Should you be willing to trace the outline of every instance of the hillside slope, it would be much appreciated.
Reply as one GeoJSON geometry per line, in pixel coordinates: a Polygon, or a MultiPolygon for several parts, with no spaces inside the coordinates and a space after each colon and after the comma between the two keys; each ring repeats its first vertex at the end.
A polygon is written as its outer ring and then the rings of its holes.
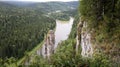
{"type": "Polygon", "coordinates": [[[42,10],[44,12],[53,12],[59,10],[64,11],[68,11],[72,9],[76,9],[77,8],[79,3],[77,2],[79,1],[65,2],[38,2],[40,3],[36,2],[28,2],[14,1],[2,1],[1,4],[4,3],[4,4],[8,4],[14,6],[20,7],[23,8],[21,7],[25,8],[24,7],[37,10],[37,11],[42,10]]]}
{"type": "Polygon", "coordinates": [[[38,56],[37,56],[34,61],[36,62],[30,63],[32,64],[30,65],[35,67],[43,65],[47,67],[47,66],[56,67],[62,66],[77,67],[120,67],[120,29],[120,16],[119,12],[120,8],[120,0],[98,0],[100,1],[96,0],[92,1],[93,0],[84,0],[80,1],[80,7],[79,5],[80,11],[79,9],[80,17],[78,15],[75,19],[72,31],[69,37],[71,37],[67,40],[62,42],[58,48],[58,49],[55,54],[52,55],[50,61],[49,61],[38,56]],[[78,28],[77,26],[78,24],[78,28]],[[77,39],[76,37],[77,35],[77,39]],[[78,46],[77,44],[78,42],[78,46]]]}
{"type": "MultiPolygon", "coordinates": [[[[14,59],[14,61],[19,59],[24,56],[27,52],[31,50],[44,39],[45,34],[51,29],[54,29],[56,24],[55,23],[55,19],[57,18],[52,18],[48,16],[46,16],[48,12],[59,10],[69,9],[68,12],[73,9],[69,8],[68,7],[68,6],[71,7],[70,4],[63,3],[61,2],[42,3],[38,3],[30,4],[32,3],[23,6],[14,5],[10,3],[2,2],[0,2],[0,65],[3,65],[10,61],[7,59],[12,57],[12,62],[14,59]],[[67,7],[65,6],[68,5],[67,7]]],[[[73,8],[77,8],[76,6],[73,8]]],[[[10,64],[9,62],[8,64],[10,64]]]]}

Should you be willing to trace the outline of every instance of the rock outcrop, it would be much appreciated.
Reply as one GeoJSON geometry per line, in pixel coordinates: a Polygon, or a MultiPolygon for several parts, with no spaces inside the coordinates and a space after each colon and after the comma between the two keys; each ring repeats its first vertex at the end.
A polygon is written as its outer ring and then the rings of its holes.
{"type": "Polygon", "coordinates": [[[51,30],[47,33],[49,34],[46,36],[45,42],[44,46],[45,44],[45,54],[44,52],[46,58],[47,56],[49,58],[50,55],[54,53],[55,38],[54,32],[55,31],[51,30]]]}
{"type": "Polygon", "coordinates": [[[88,28],[87,30],[87,23],[85,21],[81,21],[80,19],[80,23],[78,25],[77,38],[76,51],[77,53],[78,51],[78,46],[81,45],[82,50],[81,55],[84,57],[92,57],[93,51],[93,49],[91,41],[91,32],[88,28]]]}
{"type": "Polygon", "coordinates": [[[55,35],[53,30],[50,30],[46,36],[43,44],[42,49],[41,48],[37,50],[37,55],[40,55],[44,57],[45,58],[49,58],[51,54],[55,53],[54,52],[55,42],[55,35]]]}
{"type": "Polygon", "coordinates": [[[50,30],[46,36],[43,44],[42,49],[41,48],[37,50],[37,55],[40,55],[44,57],[45,58],[49,58],[50,55],[54,53],[55,41],[55,35],[53,30],[50,30]]]}

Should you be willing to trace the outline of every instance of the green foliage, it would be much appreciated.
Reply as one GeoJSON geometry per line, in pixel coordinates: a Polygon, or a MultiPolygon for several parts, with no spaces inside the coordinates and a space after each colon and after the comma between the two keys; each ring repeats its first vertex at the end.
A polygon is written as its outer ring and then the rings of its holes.
{"type": "Polygon", "coordinates": [[[68,17],[71,17],[67,14],[62,12],[58,12],[56,13],[51,13],[49,16],[55,19],[65,21],[67,21],[71,18],[68,17]]]}
{"type": "Polygon", "coordinates": [[[82,56],[80,54],[76,55],[74,54],[76,54],[75,50],[76,42],[75,38],[76,34],[75,36],[77,30],[75,29],[77,29],[76,25],[78,24],[79,20],[79,16],[75,16],[74,25],[73,23],[72,31],[71,32],[68,40],[64,41],[63,42],[58,45],[60,45],[57,49],[55,54],[53,54],[50,58],[50,60],[43,59],[42,57],[38,56],[37,56],[33,59],[33,63],[32,61],[30,66],[33,67],[37,67],[41,66],[48,67],[49,66],[53,67],[56,66],[54,67],[58,66],[56,67],[63,66],[76,66],[77,64],[81,64],[77,61],[81,61],[82,64],[84,64],[82,59],[80,57],[82,56]],[[73,34],[75,35],[72,35],[73,34]]]}
{"type": "Polygon", "coordinates": [[[70,15],[71,17],[75,17],[75,16],[77,13],[77,9],[73,9],[72,10],[62,11],[58,11],[47,14],[49,15],[47,16],[51,16],[50,17],[58,20],[67,21],[70,19],[70,15]]]}
{"type": "MultiPolygon", "coordinates": [[[[120,13],[119,15],[120,7],[120,0],[82,0],[80,1],[80,5],[79,7],[80,13],[82,17],[82,20],[87,22],[88,26],[88,28],[92,30],[93,34],[92,32],[92,36],[94,43],[99,44],[101,45],[95,45],[102,48],[101,49],[103,50],[103,53],[107,54],[109,57],[111,61],[112,59],[112,65],[116,65],[115,66],[120,64],[119,60],[118,62],[117,59],[120,60],[117,58],[120,58],[120,56],[118,55],[120,55],[119,51],[120,47],[120,33],[119,35],[120,31],[120,13]],[[113,57],[117,57],[115,58],[113,60],[113,57]]],[[[106,61],[105,59],[104,61],[106,61]]],[[[95,62],[97,62],[96,60],[95,62]]]]}
{"type": "MultiPolygon", "coordinates": [[[[24,54],[25,51],[30,51],[32,49],[39,43],[44,39],[44,34],[46,34],[49,29],[53,29],[55,26],[55,17],[48,17],[47,14],[53,12],[58,11],[56,10],[66,11],[67,9],[67,12],[66,13],[70,10],[72,10],[71,7],[75,9],[77,9],[76,8],[78,4],[77,2],[65,2],[67,3],[61,2],[55,2],[39,3],[27,4],[27,5],[21,2],[22,5],[19,4],[19,2],[15,2],[8,4],[10,2],[0,2],[0,56],[1,58],[10,57],[21,58],[24,54]]],[[[58,17],[64,19],[62,20],[69,19],[68,14],[66,14],[65,13],[58,17]],[[62,18],[63,17],[65,18],[62,18]]]]}
{"type": "Polygon", "coordinates": [[[44,39],[44,35],[49,29],[53,29],[55,26],[55,20],[45,16],[44,15],[43,13],[39,11],[39,13],[35,10],[33,10],[25,8],[20,8],[11,6],[7,6],[7,7],[3,5],[1,6],[0,7],[0,36],[0,57],[4,59],[6,57],[10,57],[21,58],[24,54],[25,51],[30,51],[32,49],[39,43],[44,39]]]}
{"type": "Polygon", "coordinates": [[[0,67],[17,67],[17,62],[16,64],[17,60],[13,57],[9,58],[5,58],[5,59],[0,61],[0,67]]]}
{"type": "Polygon", "coordinates": [[[79,18],[80,16],[76,14],[74,15],[77,15],[73,18],[75,18],[73,24],[72,29],[70,33],[69,38],[73,38],[72,39],[76,38],[77,34],[77,26],[80,20],[79,18]]]}
{"type": "MultiPolygon", "coordinates": [[[[117,33],[120,33],[118,30],[120,30],[119,27],[120,29],[120,16],[119,16],[120,14],[118,14],[119,10],[119,6],[117,5],[120,5],[119,0],[84,0],[80,1],[80,10],[79,8],[81,16],[88,22],[88,25],[90,29],[94,29],[96,33],[95,32],[96,36],[97,36],[101,35],[101,31],[102,33],[102,38],[100,39],[104,40],[102,42],[107,39],[108,42],[114,41],[114,44],[119,44],[120,42],[117,41],[120,41],[120,35],[117,33]],[[113,37],[108,37],[111,36],[113,37]]],[[[98,40],[97,38],[96,40],[98,40]]]]}
{"type": "MultiPolygon", "coordinates": [[[[76,33],[75,29],[77,28],[73,25],[73,28],[68,40],[64,41],[63,42],[58,45],[60,45],[57,50],[56,53],[51,56],[51,59],[48,64],[48,61],[43,62],[43,64],[46,63],[47,65],[51,65],[51,67],[60,67],[58,66],[67,67],[65,66],[72,67],[112,67],[114,66],[119,67],[119,64],[118,65],[112,65],[116,63],[117,63],[117,62],[111,62],[112,57],[110,57],[111,55],[107,55],[103,53],[107,51],[110,54],[109,50],[112,48],[110,47],[113,46],[112,49],[116,51],[116,52],[113,51],[114,55],[112,56],[119,56],[119,53],[115,53],[117,52],[119,52],[119,47],[115,47],[118,46],[120,42],[119,33],[120,27],[119,10],[120,0],[81,0],[80,3],[80,15],[82,16],[82,20],[86,21],[88,24],[88,28],[93,29],[94,34],[91,36],[95,37],[95,41],[96,39],[97,43],[99,43],[103,44],[105,48],[103,48],[104,50],[100,53],[94,53],[93,57],[91,58],[87,58],[81,57],[80,52],[77,55],[75,52],[75,47],[76,43],[75,39],[76,33]]],[[[79,51],[81,51],[80,47],[79,46],[79,51]]],[[[41,63],[43,61],[41,61],[37,63],[41,63]]],[[[100,45],[97,46],[101,47],[100,45]]],[[[118,62],[118,63],[119,63],[119,59],[118,62]]],[[[77,19],[76,21],[78,21],[77,19]]]]}
{"type": "MultiPolygon", "coordinates": [[[[57,67],[61,66],[62,67],[67,67],[65,66],[70,67],[112,67],[109,59],[107,58],[109,57],[100,53],[96,54],[94,54],[93,58],[85,58],[81,56],[80,52],[79,53],[80,54],[75,54],[75,50],[74,45],[75,47],[76,43],[75,39],[69,39],[65,41],[63,41],[63,42],[58,45],[60,45],[57,50],[55,54],[54,54],[50,57],[50,61],[47,60],[42,58],[43,57],[37,56],[34,63],[31,63],[33,64],[29,66],[33,67],[37,67],[42,66],[46,67],[50,66],[53,67],[57,67]]],[[[81,49],[79,46],[79,51],[82,51],[81,50],[81,49]]]]}
{"type": "Polygon", "coordinates": [[[96,53],[95,55],[94,53],[93,59],[88,60],[90,61],[90,67],[112,67],[109,59],[108,56],[101,53],[96,53]]]}
{"type": "Polygon", "coordinates": [[[34,64],[30,66],[37,67],[36,65],[38,65],[38,67],[40,66],[49,67],[47,66],[52,67],[108,67],[108,66],[110,67],[110,62],[107,56],[99,53],[100,54],[96,54],[92,57],[94,58],[85,58],[81,56],[81,48],[79,45],[78,54],[76,54],[75,45],[76,47],[76,39],[75,39],[77,31],[76,29],[78,28],[76,27],[79,22],[79,16],[76,16],[74,22],[71,33],[70,33],[69,37],[70,38],[64,41],[59,44],[57,45],[59,45],[57,49],[55,54],[51,55],[50,59],[49,61],[38,56],[36,56],[40,58],[35,60],[37,63],[32,63],[34,64]],[[38,63],[37,61],[38,59],[38,63]]]}
{"type": "Polygon", "coordinates": [[[79,1],[75,1],[71,2],[52,2],[42,3],[38,3],[33,6],[34,8],[35,6],[36,10],[40,10],[39,9],[43,10],[43,12],[49,13],[50,11],[50,13],[58,10],[63,11],[68,11],[72,9],[76,9],[77,8],[79,3],[77,2],[79,1]],[[46,11],[46,9],[47,9],[47,10],[46,11]]]}
{"type": "Polygon", "coordinates": [[[69,13],[66,12],[69,12],[69,10],[73,10],[71,8],[77,9],[76,8],[78,4],[77,2],[65,2],[67,3],[61,2],[53,2],[41,3],[37,3],[26,5],[21,2],[22,5],[20,5],[18,1],[18,3],[7,4],[10,2],[0,2],[0,58],[3,58],[0,61],[0,66],[5,65],[3,66],[8,65],[8,66],[13,63],[7,63],[7,61],[5,61],[5,58],[8,57],[8,58],[13,57],[17,59],[15,60],[19,59],[25,55],[25,57],[29,57],[29,55],[28,53],[26,54],[25,52],[29,52],[31,50],[39,43],[44,39],[44,34],[46,34],[49,29],[54,29],[55,27],[55,18],[54,16],[53,18],[46,15],[49,13],[54,12],[58,10],[64,11],[62,15],[57,18],[62,18],[63,20],[68,19],[69,19],[68,15],[70,14],[71,15],[74,10],[69,13]],[[68,14],[64,14],[66,13],[67,13],[68,14]]]}

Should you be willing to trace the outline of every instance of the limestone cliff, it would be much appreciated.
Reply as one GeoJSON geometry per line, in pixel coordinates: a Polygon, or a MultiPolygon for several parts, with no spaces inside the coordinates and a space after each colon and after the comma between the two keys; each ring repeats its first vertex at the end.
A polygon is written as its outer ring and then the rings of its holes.
{"type": "Polygon", "coordinates": [[[86,22],[81,20],[80,18],[80,21],[78,25],[77,38],[76,50],[78,53],[78,46],[81,45],[82,50],[81,55],[84,57],[92,57],[93,51],[93,47],[91,41],[91,30],[88,29],[87,27],[88,27],[86,22]]]}
{"type": "Polygon", "coordinates": [[[53,55],[54,51],[55,39],[54,31],[52,30],[50,30],[46,38],[45,42],[44,46],[45,44],[45,53],[44,53],[46,57],[49,57],[52,53],[53,55]]]}
{"type": "MultiPolygon", "coordinates": [[[[49,60],[51,58],[49,58],[52,53],[53,55],[54,51],[55,39],[55,35],[53,30],[50,30],[45,38],[44,42],[41,49],[40,47],[36,52],[35,54],[39,55],[49,60]]],[[[34,54],[30,55],[32,56],[26,56],[28,57],[24,62],[25,65],[30,65],[31,62],[33,62],[34,57],[35,59],[34,54]]]]}
{"type": "Polygon", "coordinates": [[[55,40],[55,35],[53,30],[50,30],[46,36],[43,44],[42,49],[41,48],[38,50],[37,51],[37,55],[40,55],[44,57],[45,58],[49,58],[51,54],[55,53],[54,52],[55,40]]]}
{"type": "Polygon", "coordinates": [[[115,43],[114,45],[115,41],[110,41],[112,42],[108,41],[109,40],[111,36],[109,36],[109,39],[106,38],[105,40],[103,39],[101,40],[104,40],[103,42],[99,42],[97,41],[98,39],[97,38],[98,36],[101,37],[100,35],[104,33],[100,32],[100,33],[96,35],[96,33],[95,29],[89,29],[88,25],[86,21],[82,19],[80,19],[77,29],[77,38],[76,36],[77,41],[76,48],[76,52],[80,52],[78,50],[78,46],[80,45],[82,49],[81,54],[83,57],[93,57],[97,54],[101,54],[107,56],[107,57],[110,61],[111,63],[112,61],[112,66],[115,67],[117,67],[114,65],[120,65],[120,54],[119,49],[120,51],[119,45],[118,47],[115,43]]]}

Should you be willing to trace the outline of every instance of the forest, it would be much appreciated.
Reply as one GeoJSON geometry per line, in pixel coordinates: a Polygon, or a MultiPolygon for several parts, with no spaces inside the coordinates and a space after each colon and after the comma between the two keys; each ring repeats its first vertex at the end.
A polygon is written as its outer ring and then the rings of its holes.
{"type": "Polygon", "coordinates": [[[61,43],[60,43],[56,53],[52,55],[50,61],[49,61],[46,59],[37,60],[41,58],[42,57],[36,56],[37,57],[33,60],[35,61],[29,66],[34,67],[34,66],[37,67],[42,65],[46,67],[48,66],[55,67],[63,66],[62,67],[68,66],[69,67],[119,67],[120,65],[120,51],[119,53],[120,47],[120,13],[119,15],[120,7],[120,0],[82,0],[80,1],[79,10],[79,14],[78,16],[76,15],[73,26],[71,33],[69,36],[69,38],[61,43]],[[81,54],[81,47],[80,45],[77,53],[76,50],[76,38],[75,40],[77,33],[77,26],[80,21],[83,21],[87,22],[88,26],[87,28],[88,30],[92,30],[93,32],[91,36],[92,36],[92,40],[93,46],[95,46],[94,50],[97,50],[97,52],[94,51],[93,57],[91,58],[82,57],[81,54]]]}
{"type": "Polygon", "coordinates": [[[77,13],[78,9],[75,9],[67,11],[62,11],[54,12],[47,15],[50,16],[52,18],[64,21],[68,21],[70,19],[70,15],[71,17],[75,17],[75,16],[77,13]]]}
{"type": "MultiPolygon", "coordinates": [[[[67,12],[71,11],[71,8],[67,8],[73,6],[75,9],[77,4],[74,5],[74,1],[72,6],[71,4],[70,6],[71,2],[70,4],[66,2],[66,3],[59,2],[41,3],[29,3],[31,4],[21,3],[24,5],[17,4],[20,2],[0,2],[0,67],[3,65],[4,66],[5,66],[8,64],[6,63],[11,64],[10,62],[15,62],[21,58],[25,55],[26,55],[26,53],[30,51],[40,43],[44,40],[44,36],[47,34],[48,30],[53,29],[55,28],[56,22],[57,17],[51,17],[46,15],[54,11],[61,10],[63,12],[65,11],[67,12]],[[67,6],[65,7],[63,8],[63,6],[67,6]],[[64,10],[64,9],[68,9],[66,10],[64,10]],[[49,4],[49,8],[48,6],[49,4]]],[[[66,13],[67,17],[68,19],[70,15],[70,13],[66,13]]],[[[65,16],[65,13],[64,14],[65,16]]]]}
{"type": "Polygon", "coordinates": [[[39,11],[39,14],[38,12],[34,10],[30,10],[25,8],[23,9],[24,8],[11,7],[7,6],[9,7],[4,6],[2,7],[1,5],[0,10],[1,8],[0,13],[0,57],[2,58],[9,57],[7,58],[12,57],[19,58],[23,56],[25,51],[26,51],[26,52],[30,50],[34,47],[44,39],[44,35],[49,29],[53,29],[55,26],[55,20],[48,17],[44,16],[42,12],[39,11]]]}
{"type": "MultiPolygon", "coordinates": [[[[29,50],[33,47],[37,45],[37,43],[41,42],[42,39],[43,41],[44,35],[48,30],[49,29],[53,29],[55,26],[55,20],[51,18],[44,16],[43,10],[42,10],[38,12],[38,10],[30,10],[32,9],[28,7],[24,8],[12,6],[8,4],[4,4],[4,2],[2,6],[2,2],[1,4],[0,11],[0,23],[1,21],[0,25],[1,29],[0,33],[1,43],[0,41],[1,45],[1,47],[0,54],[1,52],[0,56],[4,58],[7,56],[9,57],[12,56],[17,57],[21,57],[23,54],[20,53],[26,51],[24,50],[29,50]],[[22,48],[20,49],[18,51],[18,48],[22,48]],[[28,47],[27,49],[25,48],[28,47]],[[17,52],[19,53],[16,53],[17,52]]],[[[48,10],[47,8],[46,10],[48,10]]]]}
{"type": "MultiPolygon", "coordinates": [[[[24,9],[23,6],[19,5],[16,6],[9,4],[10,6],[2,4],[2,7],[0,3],[0,7],[0,18],[0,63],[1,67],[7,67],[10,65],[14,65],[10,67],[26,67],[26,65],[25,64],[17,65],[17,60],[24,56],[26,56],[25,53],[33,48],[44,39],[45,33],[46,35],[49,29],[54,29],[56,24],[55,23],[55,19],[64,20],[69,19],[69,16],[75,17],[70,34],[67,40],[61,42],[57,48],[56,53],[55,53],[51,55],[49,60],[41,56],[37,55],[32,59],[32,61],[28,67],[79,67],[120,67],[120,13],[120,0],[80,0],[78,6],[74,3],[68,3],[61,7],[59,5],[62,3],[57,3],[50,7],[52,8],[56,8],[56,9],[51,10],[49,6],[48,10],[46,10],[48,8],[41,8],[37,3],[37,8],[26,7],[29,5],[25,5],[24,9]],[[76,50],[76,45],[77,43],[76,36],[81,37],[82,32],[78,30],[79,28],[83,26],[84,25],[79,26],[80,22],[86,22],[86,23],[88,27],[86,27],[87,30],[92,31],[91,36],[91,40],[93,48],[93,53],[92,57],[83,57],[81,54],[82,49],[81,42],[80,40],[80,43],[78,47],[78,53],[76,50]],[[73,4],[70,6],[75,7],[79,9],[72,10],[69,8],[66,9],[69,11],[67,11],[63,9],[60,12],[61,8],[65,8],[63,7],[70,4],[73,4]],[[39,11],[41,10],[38,9],[42,9],[46,11],[39,11]],[[59,9],[57,8],[55,7],[60,7],[59,9]],[[55,11],[60,11],[58,13],[55,11]],[[56,13],[51,13],[51,12],[55,12],[56,13]],[[49,13],[51,14],[49,16],[48,12],[49,13]]],[[[36,7],[34,5],[35,4],[32,4],[32,7],[36,7]]],[[[26,57],[29,58],[29,56],[26,57]]]]}

